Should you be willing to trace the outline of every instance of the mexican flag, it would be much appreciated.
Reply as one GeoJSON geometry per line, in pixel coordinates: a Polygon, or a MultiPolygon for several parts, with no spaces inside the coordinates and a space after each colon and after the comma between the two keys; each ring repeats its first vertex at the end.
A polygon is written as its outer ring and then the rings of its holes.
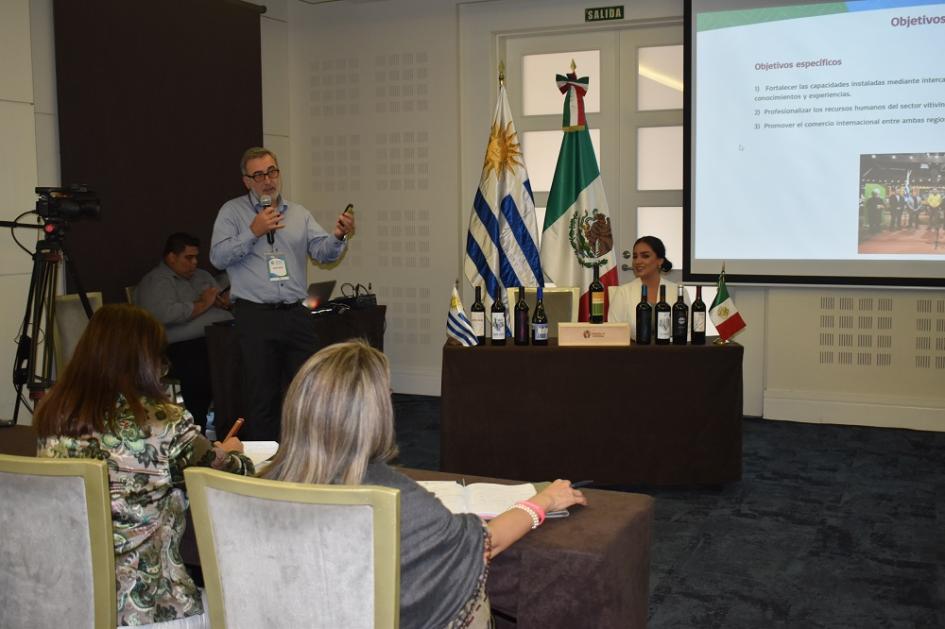
{"type": "Polygon", "coordinates": [[[727,340],[747,325],[739,313],[727,290],[724,267],[719,277],[717,293],[709,312],[710,319],[717,329],[721,339],[727,340]]]}
{"type": "Polygon", "coordinates": [[[590,309],[588,288],[593,279],[593,266],[599,264],[600,282],[606,287],[618,284],[616,261],[613,252],[614,240],[606,197],[587,125],[583,99],[588,87],[588,77],[578,78],[573,70],[569,75],[556,75],[559,91],[565,94],[563,125],[564,133],[547,205],[541,244],[541,264],[546,281],[562,287],[577,286],[581,291],[579,321],[588,321],[590,309]]]}

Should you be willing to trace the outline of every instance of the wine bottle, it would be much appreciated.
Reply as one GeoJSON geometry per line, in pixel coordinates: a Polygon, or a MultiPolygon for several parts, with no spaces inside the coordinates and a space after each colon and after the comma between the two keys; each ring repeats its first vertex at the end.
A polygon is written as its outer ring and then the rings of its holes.
{"type": "Polygon", "coordinates": [[[529,345],[529,308],[525,300],[525,288],[519,285],[517,301],[514,310],[514,341],[515,345],[529,345]]]}
{"type": "Polygon", "coordinates": [[[706,306],[702,299],[702,286],[696,286],[696,297],[691,308],[691,318],[692,324],[691,343],[694,345],[704,345],[706,341],[706,306]]]}
{"type": "Polygon", "coordinates": [[[604,323],[604,312],[605,298],[604,287],[599,278],[599,264],[595,263],[593,267],[593,280],[589,287],[589,300],[590,310],[589,323],[604,323]]]}
{"type": "Polygon", "coordinates": [[[538,286],[537,291],[535,310],[532,319],[532,344],[544,346],[548,345],[548,320],[543,303],[543,288],[538,286]]]}
{"type": "Polygon", "coordinates": [[[470,309],[470,319],[474,333],[480,346],[485,345],[485,309],[481,297],[482,291],[481,286],[475,286],[475,300],[470,309]]]}
{"type": "Polygon", "coordinates": [[[507,325],[505,308],[502,302],[501,289],[497,289],[495,299],[491,307],[491,345],[506,345],[506,329],[507,325]]]}
{"type": "Polygon", "coordinates": [[[684,300],[684,285],[678,285],[677,299],[672,308],[672,343],[675,345],[685,345],[687,342],[689,309],[684,300]]]}
{"type": "Polygon", "coordinates": [[[659,345],[669,344],[671,339],[672,317],[672,309],[666,300],[666,286],[661,284],[660,287],[660,297],[655,307],[656,317],[656,338],[655,343],[659,345]]]}
{"type": "Polygon", "coordinates": [[[652,307],[648,302],[648,288],[644,283],[641,290],[641,299],[636,308],[636,342],[639,344],[650,344],[652,336],[652,307]]]}

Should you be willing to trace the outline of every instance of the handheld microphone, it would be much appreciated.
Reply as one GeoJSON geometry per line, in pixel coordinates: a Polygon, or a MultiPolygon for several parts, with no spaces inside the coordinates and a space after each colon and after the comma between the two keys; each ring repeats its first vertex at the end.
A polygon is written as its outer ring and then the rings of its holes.
{"type": "MultiPolygon", "coordinates": [[[[265,209],[272,206],[272,198],[268,195],[264,195],[260,197],[260,204],[264,210],[265,209]]],[[[271,229],[267,234],[267,241],[270,245],[274,244],[274,234],[271,229]]]]}

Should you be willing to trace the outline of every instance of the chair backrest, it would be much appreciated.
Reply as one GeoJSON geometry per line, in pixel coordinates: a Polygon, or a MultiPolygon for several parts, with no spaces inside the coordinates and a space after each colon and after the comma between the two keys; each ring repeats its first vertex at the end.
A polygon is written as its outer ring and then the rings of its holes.
{"type": "Polygon", "coordinates": [[[114,628],[117,622],[114,553],[107,467],[104,461],[83,459],[53,459],[0,455],[0,627],[41,627],[114,628]]]}
{"type": "MultiPolygon", "coordinates": [[[[543,302],[549,325],[549,336],[555,339],[558,335],[558,322],[574,322],[578,320],[580,297],[580,290],[576,287],[544,287],[543,292],[543,302]]],[[[537,289],[533,287],[525,287],[525,298],[530,310],[530,314],[534,313],[534,309],[537,298],[537,289]]],[[[511,310],[517,302],[517,288],[509,288],[507,292],[508,305],[511,310]]]]}
{"type": "Polygon", "coordinates": [[[400,527],[399,490],[372,486],[311,485],[248,478],[192,466],[184,471],[209,604],[212,629],[254,629],[267,626],[396,628],[399,623],[400,527]]]}
{"type": "MultiPolygon", "coordinates": [[[[78,342],[88,323],[88,317],[85,312],[78,294],[57,295],[56,305],[54,337],[57,374],[61,373],[72,355],[78,342]]],[[[103,302],[101,292],[86,293],[93,311],[100,309],[103,302]]]]}

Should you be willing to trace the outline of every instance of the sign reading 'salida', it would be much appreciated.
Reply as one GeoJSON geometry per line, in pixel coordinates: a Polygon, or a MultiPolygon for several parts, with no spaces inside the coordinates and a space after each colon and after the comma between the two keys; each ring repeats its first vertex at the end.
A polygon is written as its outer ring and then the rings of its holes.
{"type": "Polygon", "coordinates": [[[620,20],[624,19],[624,5],[615,6],[592,8],[585,9],[585,22],[591,22],[613,20],[620,20]]]}

